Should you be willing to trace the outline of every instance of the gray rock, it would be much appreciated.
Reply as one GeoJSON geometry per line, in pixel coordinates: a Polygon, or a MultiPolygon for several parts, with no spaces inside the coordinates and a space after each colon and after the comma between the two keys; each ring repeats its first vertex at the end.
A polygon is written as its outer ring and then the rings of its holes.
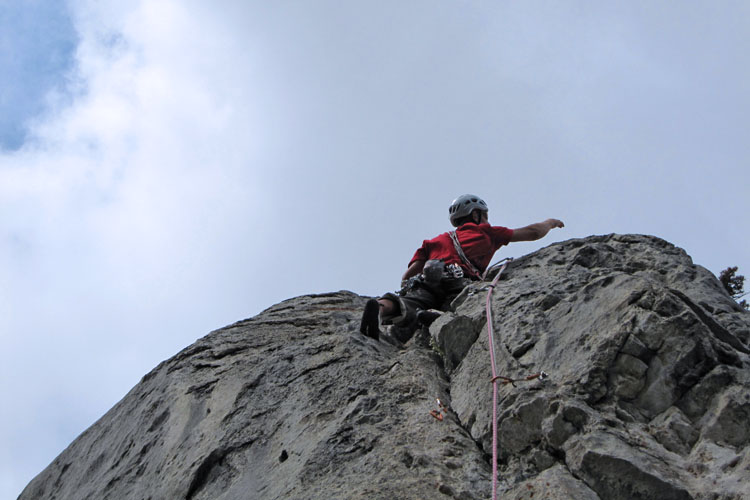
{"type": "Polygon", "coordinates": [[[430,327],[430,332],[436,332],[432,336],[434,344],[443,356],[445,368],[449,374],[453,372],[460,362],[477,339],[480,329],[477,325],[478,319],[470,318],[466,316],[458,316],[447,311],[439,317],[430,327]]]}
{"type": "Polygon", "coordinates": [[[678,408],[673,406],[650,422],[649,431],[656,439],[661,444],[668,450],[681,455],[687,455],[699,437],[698,429],[692,424],[678,408]]]}
{"type": "Polygon", "coordinates": [[[521,482],[502,494],[501,498],[509,500],[531,500],[535,499],[552,500],[600,500],[599,496],[582,481],[574,477],[567,468],[560,464],[544,471],[533,478],[521,482]]]}
{"type": "Polygon", "coordinates": [[[738,448],[746,447],[750,438],[750,394],[745,387],[732,386],[719,394],[716,398],[715,406],[702,420],[702,437],[707,438],[714,442],[738,448]]]}
{"type": "MultiPolygon", "coordinates": [[[[511,263],[492,294],[496,355],[499,375],[518,379],[544,370],[550,378],[500,386],[499,420],[501,469],[511,481],[531,481],[551,465],[538,457],[543,450],[603,498],[746,498],[743,492],[710,457],[721,451],[725,464],[736,463],[731,473],[743,478],[742,484],[750,482],[750,470],[741,468],[747,455],[748,406],[742,396],[749,393],[747,344],[750,315],[735,304],[712,274],[693,263],[683,251],[658,238],[630,235],[611,235],[557,243],[511,263]],[[516,417],[534,400],[539,417],[516,417]],[[714,453],[693,453],[694,446],[714,453]]],[[[485,283],[474,284],[455,300],[453,316],[470,318],[483,328],[478,337],[451,374],[451,392],[457,416],[484,450],[491,450],[491,390],[484,384],[490,377],[487,329],[477,318],[484,314],[485,283]]]]}
{"type": "MultiPolygon", "coordinates": [[[[484,305],[488,283],[478,282],[466,288],[447,313],[405,345],[374,341],[356,332],[365,298],[348,292],[299,297],[281,303],[248,320],[217,330],[154,369],[129,394],[75,441],[27,486],[19,499],[171,499],[356,499],[488,498],[491,493],[492,389],[484,305]]],[[[684,251],[656,237],[632,235],[606,235],[558,243],[510,263],[492,294],[498,375],[519,381],[499,384],[499,487],[504,499],[690,499],[735,500],[750,498],[749,314],[736,305],[711,273],[693,263],[684,251]],[[549,378],[529,377],[543,370],[549,378]]]]}
{"type": "Polygon", "coordinates": [[[481,451],[449,410],[442,422],[429,415],[438,397],[450,408],[449,383],[434,352],[414,345],[402,350],[355,333],[364,299],[348,292],[295,298],[273,307],[254,318],[216,331],[153,370],[117,405],[73,443],[23,493],[20,499],[202,499],[291,498],[424,498],[449,489],[458,498],[486,498],[491,484],[488,464],[481,451]]]}
{"type": "Polygon", "coordinates": [[[622,440],[606,432],[599,431],[586,434],[578,439],[567,449],[566,460],[568,466],[575,476],[582,478],[584,482],[602,498],[613,500],[688,500],[693,498],[684,487],[685,479],[680,475],[679,471],[667,466],[661,461],[633,443],[622,440]]]}

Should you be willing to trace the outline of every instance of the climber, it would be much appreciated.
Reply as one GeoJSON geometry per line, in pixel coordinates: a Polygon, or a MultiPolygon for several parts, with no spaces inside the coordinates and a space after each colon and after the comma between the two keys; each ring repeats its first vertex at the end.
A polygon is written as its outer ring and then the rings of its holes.
{"type": "Polygon", "coordinates": [[[380,334],[379,323],[394,325],[393,334],[402,342],[408,340],[420,325],[428,325],[441,314],[434,309],[443,309],[472,280],[479,280],[498,248],[512,242],[541,240],[551,229],[564,227],[563,222],[557,219],[550,219],[515,229],[490,225],[488,219],[488,206],[481,198],[467,193],[455,199],[449,207],[450,222],[457,229],[424,241],[412,258],[402,278],[402,287],[398,294],[388,293],[377,299],[371,299],[366,303],[359,332],[377,340],[380,334]]]}

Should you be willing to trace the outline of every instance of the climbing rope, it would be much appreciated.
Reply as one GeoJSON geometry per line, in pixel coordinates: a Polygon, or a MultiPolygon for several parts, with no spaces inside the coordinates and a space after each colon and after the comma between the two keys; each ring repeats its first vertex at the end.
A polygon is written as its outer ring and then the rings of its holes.
{"type": "Polygon", "coordinates": [[[493,407],[492,428],[492,500],[497,500],[497,437],[497,383],[498,377],[496,371],[494,341],[493,337],[492,318],[491,299],[492,293],[500,277],[511,259],[505,259],[497,274],[489,286],[486,302],[486,311],[490,358],[492,375],[493,395],[492,403],[493,407]]]}
{"type": "Polygon", "coordinates": [[[483,278],[487,276],[488,272],[493,268],[502,265],[492,282],[488,287],[488,291],[486,301],[486,308],[487,326],[492,376],[491,381],[493,388],[493,393],[492,430],[493,434],[492,441],[493,480],[492,491],[492,500],[497,500],[497,495],[498,470],[497,461],[498,422],[497,413],[497,384],[499,380],[504,384],[510,384],[514,386],[516,382],[520,382],[545,379],[548,375],[543,371],[524,377],[516,379],[497,375],[496,371],[495,356],[491,302],[492,293],[508,263],[513,258],[506,258],[490,267],[484,273],[483,278]]]}

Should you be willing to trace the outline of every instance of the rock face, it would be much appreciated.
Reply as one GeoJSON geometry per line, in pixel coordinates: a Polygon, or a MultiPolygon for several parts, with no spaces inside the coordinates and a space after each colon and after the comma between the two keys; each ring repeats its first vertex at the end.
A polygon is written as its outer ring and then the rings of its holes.
{"type": "MultiPolygon", "coordinates": [[[[363,337],[357,331],[365,298],[346,292],[300,297],[283,302],[250,319],[213,332],[150,372],[126,397],[68,447],[55,461],[26,487],[19,500],[145,499],[414,499],[437,498],[476,499],[491,497],[491,384],[485,313],[486,283],[474,283],[453,302],[452,309],[404,346],[363,337]]],[[[737,500],[750,498],[750,315],[734,303],[711,273],[693,263],[683,251],[656,237],[611,235],[557,243],[509,264],[492,296],[498,374],[519,379],[544,370],[549,378],[500,385],[499,412],[500,499],[686,499],[737,500]]]]}

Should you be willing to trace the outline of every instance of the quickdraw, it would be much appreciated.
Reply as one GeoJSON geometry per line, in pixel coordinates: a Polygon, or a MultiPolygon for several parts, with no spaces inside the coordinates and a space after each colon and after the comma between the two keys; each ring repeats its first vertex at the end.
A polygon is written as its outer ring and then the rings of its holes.
{"type": "Polygon", "coordinates": [[[510,384],[514,387],[518,387],[514,384],[517,382],[523,382],[537,380],[543,380],[547,378],[548,374],[542,370],[541,372],[530,375],[526,377],[514,379],[512,378],[501,376],[496,376],[492,378],[490,382],[494,383],[499,380],[503,384],[510,384]]]}
{"type": "Polygon", "coordinates": [[[439,410],[434,410],[434,409],[429,412],[429,414],[437,420],[439,421],[443,421],[444,417],[447,413],[447,409],[443,404],[440,399],[436,399],[436,400],[439,410]]]}

